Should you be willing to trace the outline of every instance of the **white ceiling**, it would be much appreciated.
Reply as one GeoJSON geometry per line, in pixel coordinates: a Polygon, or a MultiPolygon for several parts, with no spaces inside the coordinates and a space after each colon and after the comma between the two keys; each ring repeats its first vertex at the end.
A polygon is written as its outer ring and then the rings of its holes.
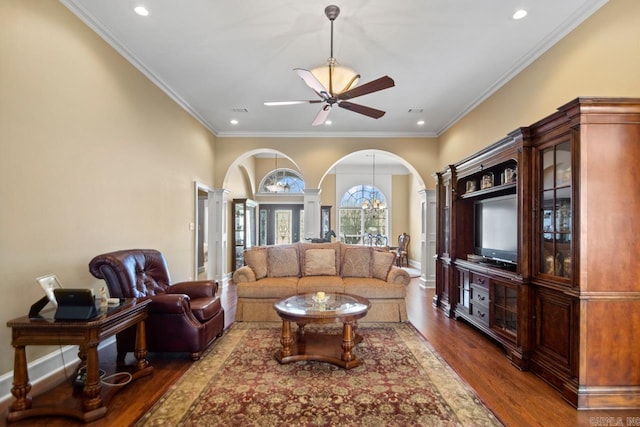
{"type": "Polygon", "coordinates": [[[355,0],[348,1],[320,0],[60,0],[73,12],[215,134],[221,136],[435,136],[440,134],[540,55],[604,4],[607,0],[355,0]],[[264,101],[312,99],[318,98],[294,72],[294,67],[308,69],[325,64],[330,52],[330,23],[323,12],[328,4],[337,4],[342,10],[334,25],[334,55],[340,63],[355,69],[361,76],[360,85],[387,74],[395,80],[396,87],[357,98],[353,102],[387,111],[386,115],[377,120],[338,107],[330,111],[331,126],[310,126],[321,104],[266,107],[264,101]],[[517,21],[510,17],[520,7],[529,11],[527,18],[517,21]],[[150,11],[149,17],[141,17],[132,11],[140,3],[150,11]],[[423,127],[416,124],[417,120],[425,120],[423,127]],[[234,118],[240,122],[236,125],[229,123],[234,118]]]}

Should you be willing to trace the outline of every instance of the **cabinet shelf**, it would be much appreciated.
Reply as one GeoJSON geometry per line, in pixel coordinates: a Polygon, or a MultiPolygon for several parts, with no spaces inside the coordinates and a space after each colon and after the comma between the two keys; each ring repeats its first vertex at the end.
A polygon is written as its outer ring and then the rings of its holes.
{"type": "Polygon", "coordinates": [[[511,193],[515,192],[516,188],[516,184],[514,181],[513,183],[503,184],[491,187],[462,194],[458,195],[462,199],[476,198],[483,197],[489,195],[498,195],[502,193],[511,193]]]}

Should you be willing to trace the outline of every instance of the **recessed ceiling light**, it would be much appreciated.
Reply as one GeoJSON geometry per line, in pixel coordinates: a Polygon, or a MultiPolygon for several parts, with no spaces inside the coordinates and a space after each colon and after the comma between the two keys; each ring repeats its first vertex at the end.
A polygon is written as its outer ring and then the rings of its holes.
{"type": "Polygon", "coordinates": [[[239,123],[237,119],[231,119],[230,122],[233,125],[237,125],[239,123]]]}
{"type": "Polygon", "coordinates": [[[327,125],[331,125],[332,123],[332,121],[330,120],[326,120],[324,124],[327,125]]]}
{"type": "Polygon", "coordinates": [[[136,13],[141,16],[147,16],[149,15],[149,11],[143,6],[136,6],[134,9],[135,13],[136,13]]]}
{"type": "Polygon", "coordinates": [[[513,18],[514,20],[518,20],[524,18],[527,14],[528,13],[526,10],[522,9],[520,9],[513,14],[513,18]]]}
{"type": "Polygon", "coordinates": [[[425,121],[424,120],[420,120],[417,122],[418,123],[416,124],[421,126],[425,124],[425,121]]]}

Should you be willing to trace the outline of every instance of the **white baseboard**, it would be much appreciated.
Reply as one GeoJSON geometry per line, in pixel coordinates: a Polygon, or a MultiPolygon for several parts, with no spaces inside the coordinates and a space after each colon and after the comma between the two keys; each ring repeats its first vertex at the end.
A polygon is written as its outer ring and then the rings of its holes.
{"type": "MultiPolygon", "coordinates": [[[[44,392],[54,387],[73,375],[75,369],[79,363],[77,346],[64,346],[59,349],[41,357],[28,364],[28,370],[29,378],[32,388],[30,392],[30,396],[35,396],[44,392]]],[[[13,372],[11,371],[0,376],[0,414],[8,409],[14,398],[10,391],[13,386],[13,372]]],[[[115,337],[111,337],[100,343],[99,350],[115,344],[115,337]]]]}

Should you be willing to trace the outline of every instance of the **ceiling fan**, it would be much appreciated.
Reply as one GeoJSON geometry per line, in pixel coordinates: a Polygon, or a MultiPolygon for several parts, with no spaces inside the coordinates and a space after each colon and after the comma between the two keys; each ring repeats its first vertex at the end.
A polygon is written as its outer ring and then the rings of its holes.
{"type": "Polygon", "coordinates": [[[383,116],[385,112],[377,109],[353,103],[348,100],[395,86],[394,80],[387,76],[382,77],[359,86],[355,86],[361,76],[347,67],[339,65],[333,55],[333,23],[340,13],[340,8],[335,5],[330,5],[325,8],[325,14],[331,23],[331,47],[330,56],[327,61],[327,65],[311,70],[297,68],[293,69],[298,75],[320,98],[316,100],[286,101],[276,101],[264,102],[266,106],[317,103],[324,104],[312,123],[313,127],[325,123],[331,109],[334,105],[373,118],[377,119],[383,116]]]}

